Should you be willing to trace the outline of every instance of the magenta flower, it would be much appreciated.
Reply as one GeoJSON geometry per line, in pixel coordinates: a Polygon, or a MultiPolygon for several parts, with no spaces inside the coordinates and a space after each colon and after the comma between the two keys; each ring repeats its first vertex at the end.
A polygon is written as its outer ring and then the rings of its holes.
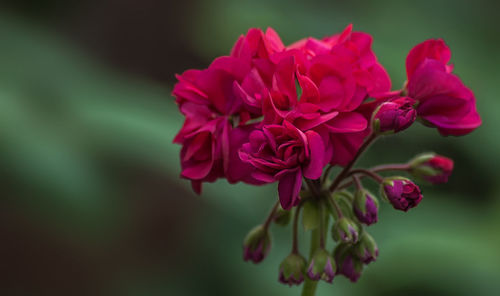
{"type": "Polygon", "coordinates": [[[389,77],[384,69],[377,60],[371,48],[372,40],[371,36],[362,32],[353,32],[350,24],[342,33],[320,40],[313,38],[307,38],[288,46],[286,50],[273,55],[271,59],[279,65],[273,81],[273,87],[268,103],[264,104],[265,122],[280,123],[280,120],[287,120],[303,131],[311,129],[327,131],[330,137],[324,140],[327,148],[326,157],[333,164],[346,165],[353,157],[367,135],[368,120],[371,116],[371,112],[363,113],[363,102],[370,96],[389,91],[391,85],[389,77]],[[302,94],[299,99],[296,91],[295,80],[298,81],[302,94]]]}
{"type": "Polygon", "coordinates": [[[381,104],[374,112],[372,122],[373,130],[378,133],[396,133],[406,129],[414,123],[417,113],[413,106],[417,102],[409,97],[401,97],[399,98],[395,98],[381,104]]]}
{"type": "Polygon", "coordinates": [[[407,76],[409,80],[415,71],[425,59],[430,59],[438,61],[444,65],[446,65],[446,72],[451,73],[453,69],[453,65],[447,65],[451,57],[451,51],[442,39],[431,39],[423,42],[417,45],[411,49],[407,57],[406,63],[407,76]]]}
{"type": "Polygon", "coordinates": [[[469,133],[481,125],[481,119],[477,111],[475,97],[471,90],[464,86],[460,79],[451,73],[453,67],[447,64],[451,55],[449,49],[442,40],[428,40],[418,45],[411,50],[407,58],[408,88],[408,96],[418,101],[417,111],[417,115],[423,119],[426,124],[437,128],[442,135],[453,135],[457,136],[464,135],[469,133]]]}
{"type": "Polygon", "coordinates": [[[388,178],[383,181],[382,186],[382,195],[392,204],[395,209],[401,210],[405,212],[419,204],[423,197],[420,190],[418,186],[408,179],[404,178],[396,177],[398,178],[388,178]]]}
{"type": "Polygon", "coordinates": [[[274,224],[286,226],[293,215],[292,251],[279,267],[279,282],[290,285],[300,285],[307,275],[311,280],[332,282],[336,274],[342,274],[354,282],[358,280],[365,265],[375,260],[379,251],[374,239],[368,234],[366,226],[378,222],[378,198],[362,188],[366,176],[381,184],[381,194],[394,208],[405,212],[419,204],[422,199],[420,188],[407,178],[397,177],[383,179],[377,173],[392,170],[404,171],[435,184],[446,182],[453,170],[453,160],[434,154],[422,154],[406,164],[388,164],[367,168],[359,167],[356,162],[378,137],[406,130],[418,118],[424,124],[436,128],[443,135],[466,135],[481,125],[474,95],[453,72],[453,66],[448,64],[452,53],[442,40],[429,40],[417,45],[410,51],[406,60],[407,82],[402,90],[391,91],[391,81],[372,50],[372,36],[362,32],[353,32],[350,24],[339,34],[319,39],[307,37],[286,47],[276,32],[270,28],[265,31],[253,28],[239,38],[228,56],[218,57],[206,69],[186,71],[179,76],[173,91],[179,109],[185,118],[184,124],[173,141],[180,145],[181,176],[190,180],[194,191],[201,193],[203,183],[223,178],[230,183],[243,182],[254,185],[278,182],[279,200],[261,224],[250,231],[243,243],[243,257],[245,261],[260,262],[268,255],[271,247],[270,227],[274,224]],[[299,224],[301,220],[305,230],[313,230],[311,249],[314,255],[308,265],[299,252],[299,224]],[[332,256],[325,248],[327,231],[331,231],[336,247],[332,256]],[[352,194],[353,182],[357,192],[352,194]]]}
{"type": "Polygon", "coordinates": [[[176,76],[179,81],[175,86],[173,92],[180,110],[186,118],[184,125],[175,138],[174,142],[182,145],[181,156],[182,177],[190,179],[195,191],[200,193],[202,182],[212,182],[219,178],[225,178],[231,183],[242,181],[251,184],[260,184],[261,182],[251,177],[251,173],[254,169],[251,165],[241,162],[237,152],[256,125],[247,122],[262,115],[260,100],[267,94],[273,67],[268,59],[271,54],[284,49],[278,36],[271,28],[265,34],[259,29],[251,29],[246,36],[242,36],[235,45],[230,56],[216,58],[206,70],[189,70],[180,75],[176,76]]]}
{"type": "Polygon", "coordinates": [[[299,203],[299,194],[302,184],[302,177],[313,179],[317,179],[321,176],[324,163],[324,153],[325,147],[322,139],[320,135],[313,131],[308,131],[304,133],[285,120],[282,125],[264,125],[261,130],[256,130],[251,133],[249,139],[250,142],[243,145],[240,154],[240,158],[244,161],[254,166],[258,170],[251,175],[256,179],[266,183],[279,181],[278,188],[281,206],[285,209],[289,209],[299,203]]]}

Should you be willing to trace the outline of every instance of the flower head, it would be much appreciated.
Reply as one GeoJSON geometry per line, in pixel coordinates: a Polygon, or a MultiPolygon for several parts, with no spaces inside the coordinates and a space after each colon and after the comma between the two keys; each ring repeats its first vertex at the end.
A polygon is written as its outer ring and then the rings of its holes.
{"type": "Polygon", "coordinates": [[[317,133],[311,130],[304,133],[285,120],[281,125],[264,125],[261,130],[256,130],[251,133],[249,139],[249,143],[244,144],[240,152],[240,156],[242,160],[254,166],[257,170],[252,177],[267,183],[275,181],[279,181],[278,189],[281,206],[286,210],[298,204],[299,200],[299,194],[302,183],[302,177],[313,179],[317,179],[321,176],[324,163],[324,152],[325,148],[321,136],[317,133]]]}
{"type": "Polygon", "coordinates": [[[469,133],[481,125],[481,119],[477,111],[476,104],[476,100],[472,91],[465,86],[459,78],[452,73],[453,67],[447,64],[451,55],[450,50],[442,40],[428,40],[412,48],[406,60],[408,79],[408,96],[418,101],[417,114],[423,121],[427,125],[437,128],[442,135],[453,135],[457,136],[464,135],[469,133]]]}
{"type": "Polygon", "coordinates": [[[410,180],[406,178],[400,177],[394,177],[392,178],[386,178],[382,183],[382,194],[392,205],[396,209],[401,210],[405,212],[419,204],[423,197],[419,188],[419,187],[410,180]]]}

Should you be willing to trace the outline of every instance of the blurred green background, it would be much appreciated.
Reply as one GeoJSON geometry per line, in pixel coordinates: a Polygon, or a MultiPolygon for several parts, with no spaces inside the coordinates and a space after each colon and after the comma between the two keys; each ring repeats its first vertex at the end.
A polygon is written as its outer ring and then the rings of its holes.
{"type": "Polygon", "coordinates": [[[407,213],[397,212],[387,205],[382,206],[379,223],[370,228],[380,247],[380,259],[368,267],[356,285],[339,276],[332,285],[320,284],[317,295],[465,295],[498,295],[500,288],[500,186],[498,169],[500,165],[500,103],[498,99],[500,75],[500,29],[496,1],[413,1],[227,0],[169,1],[155,0],[21,1],[9,0],[0,5],[0,192],[2,196],[0,210],[0,295],[299,295],[301,289],[284,286],[277,282],[279,262],[289,253],[290,229],[273,226],[274,244],[269,258],[257,266],[242,261],[241,242],[247,231],[265,217],[276,196],[276,186],[253,187],[242,184],[231,186],[223,181],[205,186],[203,196],[193,194],[187,181],[179,179],[179,147],[170,143],[183,122],[170,94],[175,74],[189,68],[204,68],[217,56],[228,54],[233,42],[250,27],[274,27],[287,44],[306,36],[323,37],[340,31],[348,24],[373,35],[375,52],[392,77],[395,89],[405,80],[404,60],[411,47],[428,38],[443,37],[452,49],[455,71],[476,94],[484,125],[466,138],[443,138],[434,130],[416,125],[397,137],[384,139],[372,148],[360,164],[371,165],[383,162],[402,162],[423,151],[433,151],[451,157],[457,162],[449,184],[433,187],[422,185],[425,197],[419,207],[407,213]]]}

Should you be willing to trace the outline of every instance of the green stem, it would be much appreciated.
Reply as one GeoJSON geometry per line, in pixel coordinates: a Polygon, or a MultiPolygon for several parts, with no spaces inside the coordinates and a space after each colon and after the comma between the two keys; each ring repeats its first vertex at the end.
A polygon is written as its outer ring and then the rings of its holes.
{"type": "Polygon", "coordinates": [[[380,183],[384,180],[383,179],[381,176],[374,172],[370,170],[362,169],[353,169],[348,175],[348,176],[352,176],[357,180],[359,181],[358,176],[357,178],[356,174],[362,174],[371,178],[380,183]]]}
{"type": "Polygon", "coordinates": [[[298,248],[298,224],[301,207],[302,207],[303,203],[300,203],[296,208],[294,217],[293,222],[293,228],[292,248],[292,252],[293,254],[297,254],[299,253],[298,248]]]}
{"type": "MultiPolygon", "coordinates": [[[[316,281],[310,280],[306,275],[302,291],[302,296],[314,296],[317,288],[318,281],[316,281]]],[[[310,251],[309,255],[310,261],[314,255],[319,246],[319,243],[320,231],[317,227],[316,229],[312,230],[311,235],[310,251]]]]}
{"type": "Polygon", "coordinates": [[[271,222],[274,217],[276,211],[279,205],[279,201],[277,201],[272,208],[268,216],[263,224],[263,228],[266,230],[267,230],[271,222]]]}
{"type": "MultiPolygon", "coordinates": [[[[329,215],[322,215],[321,221],[322,227],[315,228],[311,233],[311,240],[309,258],[310,258],[309,263],[319,247],[325,248],[325,237],[328,231],[329,215]]],[[[310,280],[306,275],[301,296],[315,296],[317,286],[319,281],[310,280]]],[[[322,209],[323,214],[326,209],[323,208],[327,205],[320,205],[322,209]]]]}

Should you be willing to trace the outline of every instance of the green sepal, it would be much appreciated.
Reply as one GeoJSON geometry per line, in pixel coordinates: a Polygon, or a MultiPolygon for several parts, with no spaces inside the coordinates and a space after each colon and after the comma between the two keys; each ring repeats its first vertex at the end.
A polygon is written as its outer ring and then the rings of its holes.
{"type": "Polygon", "coordinates": [[[370,195],[375,204],[377,208],[379,207],[379,203],[377,198],[367,190],[365,189],[361,189],[356,192],[354,199],[354,205],[364,214],[366,214],[366,203],[367,195],[370,195]]]}
{"type": "Polygon", "coordinates": [[[351,219],[346,217],[342,217],[336,221],[332,228],[331,235],[332,233],[332,237],[336,242],[341,241],[347,243],[356,243],[358,240],[358,235],[360,231],[360,226],[351,219]],[[343,235],[341,235],[345,233],[346,239],[342,239],[343,235]]]}
{"type": "Polygon", "coordinates": [[[306,259],[302,256],[300,254],[296,254],[292,253],[284,259],[280,265],[280,271],[282,271],[285,278],[289,278],[292,276],[297,279],[301,277],[305,272],[306,266],[306,259]]]}
{"type": "Polygon", "coordinates": [[[359,242],[355,245],[354,250],[355,253],[358,258],[363,258],[366,249],[373,257],[377,257],[377,253],[378,247],[373,237],[365,231],[361,234],[361,236],[359,242]]]}
{"type": "Polygon", "coordinates": [[[271,237],[269,233],[266,229],[264,229],[263,225],[259,225],[255,227],[247,234],[247,235],[244,240],[244,246],[246,246],[250,248],[251,249],[255,249],[263,239],[263,244],[264,250],[271,242],[271,237]]]}
{"type": "Polygon", "coordinates": [[[357,220],[353,213],[352,204],[354,197],[350,192],[346,191],[342,191],[340,192],[336,192],[333,196],[334,201],[336,202],[340,209],[342,213],[342,215],[347,217],[353,220],[357,220]]]}
{"type": "Polygon", "coordinates": [[[320,248],[315,252],[311,262],[313,262],[312,270],[314,274],[323,273],[328,260],[329,258],[333,269],[334,274],[336,271],[336,266],[334,258],[324,249],[320,248]]]}
{"type": "Polygon", "coordinates": [[[280,205],[279,207],[274,215],[273,219],[274,223],[281,226],[285,226],[288,225],[291,219],[291,211],[289,210],[284,210],[280,205]]]}

